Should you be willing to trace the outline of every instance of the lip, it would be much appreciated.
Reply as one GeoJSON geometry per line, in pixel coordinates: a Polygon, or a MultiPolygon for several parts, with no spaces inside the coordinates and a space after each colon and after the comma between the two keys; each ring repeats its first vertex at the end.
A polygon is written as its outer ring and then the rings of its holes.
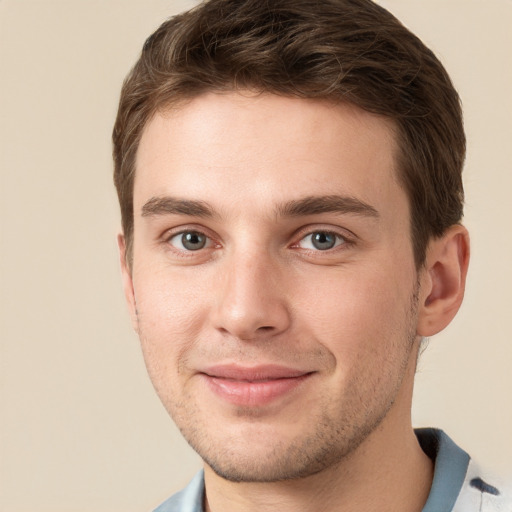
{"type": "Polygon", "coordinates": [[[252,367],[244,367],[237,365],[218,365],[206,369],[200,373],[210,389],[215,394],[222,399],[234,405],[248,407],[260,407],[291,394],[308,379],[312,376],[314,372],[297,369],[276,365],[268,365],[252,367]]]}

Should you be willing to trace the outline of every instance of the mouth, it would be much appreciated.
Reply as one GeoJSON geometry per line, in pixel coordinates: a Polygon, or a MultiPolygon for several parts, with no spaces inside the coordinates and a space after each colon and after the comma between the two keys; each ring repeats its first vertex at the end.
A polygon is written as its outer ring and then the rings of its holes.
{"type": "Polygon", "coordinates": [[[222,365],[209,368],[200,373],[211,391],[222,400],[234,405],[246,407],[261,407],[295,392],[307,380],[316,372],[300,370],[281,366],[271,365],[252,367],[244,367],[236,365],[222,365]]]}

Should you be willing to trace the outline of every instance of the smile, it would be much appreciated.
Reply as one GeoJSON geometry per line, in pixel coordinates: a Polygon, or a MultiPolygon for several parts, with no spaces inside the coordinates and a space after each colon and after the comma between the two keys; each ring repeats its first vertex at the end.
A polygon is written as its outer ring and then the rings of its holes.
{"type": "Polygon", "coordinates": [[[315,373],[304,371],[274,365],[246,368],[234,365],[211,367],[201,374],[211,391],[220,398],[234,405],[248,407],[260,407],[268,404],[291,393],[315,373]]]}

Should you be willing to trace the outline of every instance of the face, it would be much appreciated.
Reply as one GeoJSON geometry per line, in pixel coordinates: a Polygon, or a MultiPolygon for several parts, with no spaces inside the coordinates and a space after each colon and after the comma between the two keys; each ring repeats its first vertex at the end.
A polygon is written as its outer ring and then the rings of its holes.
{"type": "Polygon", "coordinates": [[[234,481],[269,481],[307,476],[340,462],[359,447],[397,408],[406,410],[404,387],[413,387],[408,376],[415,351],[418,279],[411,245],[408,201],[396,178],[394,153],[396,146],[391,125],[385,120],[348,105],[264,95],[208,94],[198,97],[180,109],[156,115],[145,128],[139,148],[134,193],[134,233],[132,270],[124,269],[126,292],[150,377],[161,400],[187,440],[217,474],[234,481]]]}

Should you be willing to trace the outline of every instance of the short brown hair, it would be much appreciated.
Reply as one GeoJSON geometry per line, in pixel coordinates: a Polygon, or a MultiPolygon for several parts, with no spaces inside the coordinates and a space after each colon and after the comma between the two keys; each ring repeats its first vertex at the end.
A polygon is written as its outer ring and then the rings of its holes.
{"type": "Polygon", "coordinates": [[[461,220],[463,209],[463,191],[461,175],[465,154],[465,138],[459,97],[441,63],[424,44],[385,9],[368,0],[210,0],[189,11],[166,20],[147,40],[139,59],[123,84],[118,113],[113,133],[114,179],[120,201],[123,229],[127,245],[127,258],[131,260],[133,229],[133,191],[136,153],[143,129],[155,112],[208,91],[229,91],[246,89],[302,98],[318,98],[352,103],[367,111],[392,119],[396,127],[398,147],[397,164],[399,179],[409,197],[411,213],[411,234],[416,264],[419,268],[424,261],[428,241],[443,234],[447,228],[461,220]]]}

